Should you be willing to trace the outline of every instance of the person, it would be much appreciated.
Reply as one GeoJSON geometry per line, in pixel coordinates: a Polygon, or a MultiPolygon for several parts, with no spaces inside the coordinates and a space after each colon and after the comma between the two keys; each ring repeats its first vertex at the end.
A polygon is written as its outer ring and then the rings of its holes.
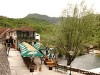
{"type": "Polygon", "coordinates": [[[54,62],[55,71],[58,71],[58,60],[55,59],[54,62]]]}
{"type": "Polygon", "coordinates": [[[50,54],[48,53],[49,47],[46,46],[46,55],[50,54]]]}
{"type": "Polygon", "coordinates": [[[9,53],[10,47],[11,45],[9,39],[6,39],[6,46],[7,56],[9,53]]]}
{"type": "Polygon", "coordinates": [[[42,71],[42,68],[40,63],[39,70],[40,71],[42,71]]]}
{"type": "Polygon", "coordinates": [[[7,55],[9,55],[10,48],[13,46],[13,37],[12,39],[11,35],[9,39],[6,39],[6,47],[7,55]]]}

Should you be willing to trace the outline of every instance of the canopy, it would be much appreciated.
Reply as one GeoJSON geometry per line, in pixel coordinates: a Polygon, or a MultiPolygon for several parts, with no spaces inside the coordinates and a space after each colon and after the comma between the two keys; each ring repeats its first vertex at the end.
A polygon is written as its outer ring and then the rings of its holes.
{"type": "Polygon", "coordinates": [[[37,43],[36,43],[32,46],[38,50],[40,50],[40,45],[37,43]]]}
{"type": "Polygon", "coordinates": [[[43,54],[41,53],[36,49],[29,44],[25,42],[21,43],[19,45],[21,51],[21,55],[24,57],[43,57],[43,54]]]}
{"type": "Polygon", "coordinates": [[[50,58],[53,56],[49,53],[51,52],[48,52],[49,49],[49,51],[52,50],[54,49],[52,48],[45,47],[40,49],[40,45],[37,43],[36,43],[32,46],[35,48],[40,51],[43,50],[45,50],[46,51],[46,55],[50,58]]]}
{"type": "Polygon", "coordinates": [[[35,50],[37,49],[33,47],[29,44],[25,42],[22,42],[22,44],[23,44],[30,50],[35,50]]]}

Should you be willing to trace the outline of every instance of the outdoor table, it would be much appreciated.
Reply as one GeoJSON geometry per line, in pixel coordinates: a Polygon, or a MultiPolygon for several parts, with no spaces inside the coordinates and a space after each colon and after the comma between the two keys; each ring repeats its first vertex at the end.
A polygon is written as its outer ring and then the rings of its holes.
{"type": "Polygon", "coordinates": [[[52,70],[53,65],[54,67],[54,62],[46,62],[49,68],[49,70],[52,70]]]}

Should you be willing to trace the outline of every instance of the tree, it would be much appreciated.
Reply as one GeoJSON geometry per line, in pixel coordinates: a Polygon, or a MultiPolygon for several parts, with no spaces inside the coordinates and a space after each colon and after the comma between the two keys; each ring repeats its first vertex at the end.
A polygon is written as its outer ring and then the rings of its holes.
{"type": "Polygon", "coordinates": [[[58,31],[60,32],[57,32],[57,39],[56,43],[57,47],[61,50],[59,51],[62,52],[65,56],[67,60],[67,65],[70,65],[71,63],[75,58],[75,57],[84,51],[83,46],[85,44],[89,41],[91,41],[91,38],[93,34],[93,30],[95,25],[95,16],[92,9],[87,9],[87,8],[83,1],[82,1],[80,5],[74,5],[76,6],[68,5],[68,7],[65,11],[64,9],[63,15],[61,21],[61,25],[60,23],[59,27],[58,31]],[[73,56],[71,55],[70,55],[69,51],[70,53],[72,50],[74,54],[73,56]]]}
{"type": "Polygon", "coordinates": [[[95,14],[96,18],[96,29],[95,27],[94,32],[93,39],[94,37],[93,42],[94,48],[99,49],[100,49],[100,14],[95,14]]]}

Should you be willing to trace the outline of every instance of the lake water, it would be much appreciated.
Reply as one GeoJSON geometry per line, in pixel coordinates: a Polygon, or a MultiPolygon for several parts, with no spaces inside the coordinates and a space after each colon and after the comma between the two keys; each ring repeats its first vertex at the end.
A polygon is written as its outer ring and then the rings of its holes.
{"type": "MultiPolygon", "coordinates": [[[[80,56],[76,58],[75,59],[72,63],[72,65],[70,66],[77,68],[84,69],[88,70],[96,68],[100,68],[100,57],[99,57],[95,54],[85,54],[87,55],[80,56]]],[[[65,65],[67,64],[66,61],[66,60],[63,60],[58,63],[65,65]]]]}

